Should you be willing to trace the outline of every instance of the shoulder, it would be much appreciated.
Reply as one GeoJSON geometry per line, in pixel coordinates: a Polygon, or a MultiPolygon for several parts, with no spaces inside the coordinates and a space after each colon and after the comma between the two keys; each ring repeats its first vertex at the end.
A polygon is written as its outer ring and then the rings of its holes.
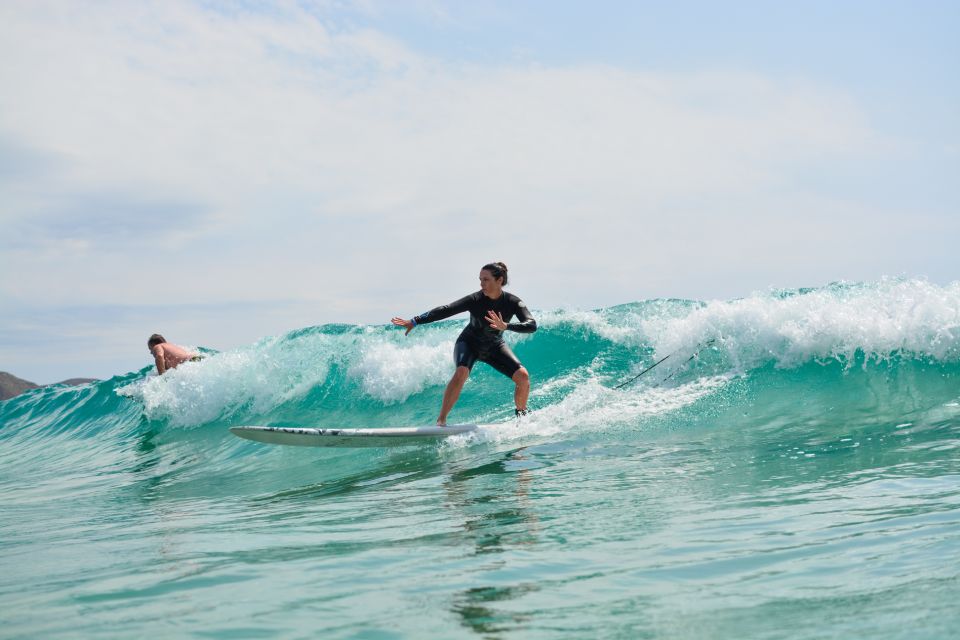
{"type": "Polygon", "coordinates": [[[519,306],[526,306],[522,299],[518,296],[512,293],[504,292],[505,297],[507,302],[514,305],[519,306]]]}

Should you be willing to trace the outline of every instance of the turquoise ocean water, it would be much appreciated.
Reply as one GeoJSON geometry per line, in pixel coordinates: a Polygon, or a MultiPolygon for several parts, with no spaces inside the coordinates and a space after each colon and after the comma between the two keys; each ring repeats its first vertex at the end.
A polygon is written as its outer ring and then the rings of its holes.
{"type": "Polygon", "coordinates": [[[539,332],[508,338],[533,377],[532,414],[517,425],[512,418],[512,384],[479,363],[451,420],[493,425],[478,435],[403,450],[325,449],[268,446],[235,438],[227,428],[239,424],[373,427],[432,423],[452,365],[451,350],[464,318],[417,328],[408,338],[392,326],[312,326],[185,365],[160,378],[145,368],[90,385],[39,389],[0,404],[0,637],[411,638],[951,638],[960,626],[960,284],[941,286],[914,279],[763,293],[724,303],[658,299],[587,312],[538,311],[539,332]],[[626,388],[613,388],[666,355],[670,358],[626,388]]]}

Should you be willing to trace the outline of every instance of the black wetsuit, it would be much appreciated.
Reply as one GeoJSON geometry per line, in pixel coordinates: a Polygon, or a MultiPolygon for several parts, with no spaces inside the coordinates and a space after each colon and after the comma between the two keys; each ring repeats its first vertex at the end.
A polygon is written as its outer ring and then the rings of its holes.
{"type": "Polygon", "coordinates": [[[441,306],[417,316],[413,319],[416,324],[424,324],[445,319],[464,311],[470,311],[470,321],[457,339],[454,350],[454,358],[456,366],[464,366],[471,370],[477,359],[487,363],[508,377],[512,377],[522,365],[502,338],[502,332],[491,327],[486,317],[489,310],[497,312],[507,324],[507,329],[520,333],[533,333],[537,328],[536,322],[521,299],[513,294],[505,292],[497,299],[491,299],[484,295],[482,291],[478,291],[449,304],[441,306]],[[518,322],[509,322],[516,315],[518,322]]]}

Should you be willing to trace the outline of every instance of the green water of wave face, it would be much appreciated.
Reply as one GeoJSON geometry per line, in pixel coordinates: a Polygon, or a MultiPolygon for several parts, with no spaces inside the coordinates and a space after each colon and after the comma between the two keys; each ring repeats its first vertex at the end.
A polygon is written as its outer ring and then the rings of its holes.
{"type": "Polygon", "coordinates": [[[231,437],[225,427],[235,423],[380,425],[432,421],[449,367],[449,349],[461,323],[432,326],[408,340],[380,326],[310,328],[211,358],[165,379],[144,379],[147,370],[86,388],[40,390],[0,405],[0,590],[6,632],[12,636],[415,637],[927,637],[949,637],[957,623],[960,481],[960,369],[948,336],[953,289],[892,282],[864,288],[769,296],[712,305],[668,301],[628,305],[598,312],[541,314],[542,331],[513,345],[534,376],[534,414],[519,426],[509,421],[510,383],[479,367],[457,409],[465,419],[498,424],[480,438],[400,451],[318,450],[262,446],[231,437]],[[622,391],[611,388],[675,349],[681,352],[622,391]],[[718,342],[687,361],[711,329],[718,342]]]}

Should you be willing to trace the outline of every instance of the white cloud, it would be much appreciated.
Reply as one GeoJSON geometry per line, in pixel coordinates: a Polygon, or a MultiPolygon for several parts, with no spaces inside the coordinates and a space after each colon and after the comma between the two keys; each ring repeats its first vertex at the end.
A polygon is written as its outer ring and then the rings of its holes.
{"type": "Polygon", "coordinates": [[[541,189],[595,197],[611,191],[616,199],[655,201],[675,193],[740,191],[770,184],[779,178],[769,164],[774,149],[779,162],[803,162],[813,154],[862,152],[870,137],[856,108],[842,95],[741,74],[680,75],[628,72],[604,67],[493,69],[446,65],[418,57],[401,44],[367,29],[332,35],[317,18],[292,8],[278,14],[219,15],[181,3],[100,5],[43,9],[31,3],[22,12],[6,7],[3,129],[28,136],[30,144],[75,158],[74,175],[81,184],[151,183],[202,195],[231,207],[247,201],[252,191],[294,189],[318,198],[328,213],[376,212],[414,203],[449,211],[450,199],[499,208],[515,194],[541,200],[541,189]]]}

